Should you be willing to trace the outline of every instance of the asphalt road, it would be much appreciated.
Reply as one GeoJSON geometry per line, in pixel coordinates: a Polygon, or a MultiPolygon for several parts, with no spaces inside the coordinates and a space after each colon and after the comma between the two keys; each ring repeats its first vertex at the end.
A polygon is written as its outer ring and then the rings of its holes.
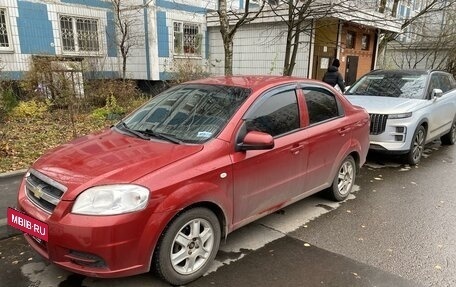
{"type": "MultiPolygon", "coordinates": [[[[357,180],[357,191],[345,202],[338,204],[317,196],[313,196],[234,232],[224,241],[210,273],[189,286],[401,286],[432,286],[445,287],[456,286],[456,191],[453,186],[456,182],[456,147],[441,147],[437,142],[426,149],[427,156],[417,168],[403,165],[391,157],[370,155],[368,164],[363,168],[357,180]]],[[[0,282],[6,286],[31,287],[57,286],[62,287],[168,286],[149,274],[120,279],[103,279],[87,278],[67,272],[44,262],[25,244],[21,235],[0,241],[0,282]]]]}
{"type": "Polygon", "coordinates": [[[7,210],[8,207],[16,207],[17,192],[18,188],[23,175],[22,171],[12,176],[5,176],[7,177],[0,176],[0,194],[1,198],[0,203],[0,239],[6,238],[10,236],[18,233],[18,231],[8,226],[6,218],[7,210]]]}
{"type": "Polygon", "coordinates": [[[436,143],[426,149],[427,156],[418,167],[413,167],[387,163],[384,156],[370,157],[370,161],[363,169],[357,183],[361,190],[356,195],[356,200],[346,202],[343,207],[323,215],[306,228],[293,232],[291,236],[305,240],[326,250],[334,252],[392,273],[427,286],[456,286],[456,146],[441,146],[436,143]]]}

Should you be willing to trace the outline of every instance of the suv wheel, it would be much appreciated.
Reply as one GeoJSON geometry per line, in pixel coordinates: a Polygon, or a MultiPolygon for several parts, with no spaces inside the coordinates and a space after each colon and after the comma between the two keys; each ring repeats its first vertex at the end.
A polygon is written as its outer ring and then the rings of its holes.
{"type": "Polygon", "coordinates": [[[426,134],[426,129],[422,126],[420,126],[415,132],[413,136],[411,146],[409,151],[406,156],[407,162],[412,165],[415,165],[419,163],[423,154],[425,144],[426,134]]]}

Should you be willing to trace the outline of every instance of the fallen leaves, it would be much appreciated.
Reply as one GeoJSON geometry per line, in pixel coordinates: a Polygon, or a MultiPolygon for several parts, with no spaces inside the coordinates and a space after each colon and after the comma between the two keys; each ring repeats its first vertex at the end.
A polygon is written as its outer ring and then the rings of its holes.
{"type": "Polygon", "coordinates": [[[102,129],[111,125],[113,121],[101,121],[92,119],[89,113],[76,115],[74,129],[71,124],[70,118],[65,111],[57,110],[51,112],[44,117],[38,118],[12,118],[5,123],[0,125],[0,173],[4,172],[13,171],[26,168],[32,164],[36,159],[47,151],[63,143],[70,141],[73,137],[73,130],[80,136],[102,129]]]}

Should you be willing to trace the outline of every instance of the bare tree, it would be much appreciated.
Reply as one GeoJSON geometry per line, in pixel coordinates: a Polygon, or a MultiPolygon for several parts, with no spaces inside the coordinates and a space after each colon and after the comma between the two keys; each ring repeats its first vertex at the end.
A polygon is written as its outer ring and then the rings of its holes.
{"type": "Polygon", "coordinates": [[[258,9],[252,12],[250,10],[250,0],[245,0],[245,7],[243,11],[238,12],[232,9],[228,9],[227,0],[218,0],[218,4],[217,13],[219,17],[220,25],[220,31],[222,36],[224,47],[224,51],[225,65],[224,69],[225,75],[233,75],[233,40],[236,33],[239,28],[243,25],[249,23],[258,17],[263,10],[265,3],[263,0],[260,0],[261,4],[258,9]],[[231,19],[236,19],[232,22],[231,19]]]}
{"type": "MultiPolygon", "coordinates": [[[[122,79],[126,79],[127,67],[127,60],[129,55],[132,48],[136,46],[140,46],[141,40],[144,36],[143,29],[139,29],[140,19],[137,14],[139,14],[141,9],[148,5],[136,5],[132,6],[126,5],[128,1],[120,0],[111,0],[113,6],[113,10],[115,19],[115,23],[117,30],[117,40],[116,44],[121,54],[122,60],[122,79]]],[[[145,22],[144,25],[148,25],[145,22]]]]}
{"type": "Polygon", "coordinates": [[[331,14],[336,6],[343,7],[343,4],[351,0],[330,1],[312,0],[282,0],[279,6],[271,6],[271,9],[275,15],[281,19],[287,26],[286,37],[285,56],[283,66],[283,75],[292,76],[296,64],[296,60],[300,46],[303,42],[301,36],[305,33],[310,34],[314,30],[312,19],[319,18],[323,18],[331,14]]]}
{"type": "Polygon", "coordinates": [[[307,20],[312,12],[310,8],[311,4],[316,0],[305,0],[301,1],[291,0],[285,0],[281,7],[286,7],[286,13],[281,13],[281,9],[271,7],[277,17],[278,15],[287,26],[287,31],[284,62],[283,67],[283,75],[292,75],[296,62],[296,58],[300,43],[300,35],[309,28],[305,21],[307,20]]]}
{"type": "MultiPolygon", "coordinates": [[[[431,1],[426,1],[424,6],[413,16],[409,18],[404,20],[401,26],[401,31],[406,31],[410,27],[416,24],[418,25],[422,25],[424,19],[430,15],[437,12],[440,13],[446,9],[456,5],[456,0],[429,0],[431,1]]],[[[379,45],[378,54],[384,57],[387,45],[393,41],[397,39],[398,33],[392,32],[384,32],[382,36],[379,45]]],[[[391,11],[391,16],[396,17],[397,15],[397,10],[400,0],[394,0],[393,5],[391,11]]],[[[386,7],[386,0],[381,0],[379,8],[379,11],[385,13],[387,12],[386,7]]]]}
{"type": "Polygon", "coordinates": [[[441,21],[438,17],[426,17],[429,18],[437,18],[440,23],[431,23],[428,18],[421,24],[415,21],[415,25],[421,26],[421,29],[411,29],[407,34],[408,38],[416,39],[413,41],[395,41],[389,44],[388,49],[389,52],[388,57],[394,65],[400,68],[418,68],[441,69],[455,73],[454,66],[456,62],[456,31],[455,27],[456,21],[456,7],[445,10],[445,21],[441,21]],[[438,29],[434,28],[438,24],[438,29]]]}

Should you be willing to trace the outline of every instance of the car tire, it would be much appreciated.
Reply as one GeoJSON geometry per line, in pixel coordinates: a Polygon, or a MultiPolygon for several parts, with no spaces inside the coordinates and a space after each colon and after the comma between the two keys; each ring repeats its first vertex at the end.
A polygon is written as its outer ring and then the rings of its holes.
{"type": "Polygon", "coordinates": [[[217,254],[220,242],[221,232],[220,224],[216,215],[211,211],[205,208],[194,208],[183,212],[174,219],[168,226],[160,238],[153,257],[153,268],[156,274],[166,281],[173,285],[183,285],[195,280],[204,274],[217,254]]]}
{"type": "Polygon", "coordinates": [[[456,141],[456,119],[455,119],[452,124],[450,131],[446,134],[441,137],[441,140],[442,144],[447,145],[454,145],[456,141]]]}
{"type": "Polygon", "coordinates": [[[327,194],[329,198],[335,201],[342,201],[346,199],[352,191],[356,176],[356,165],[355,161],[352,156],[349,155],[344,159],[339,168],[334,179],[331,187],[327,189],[327,194]]]}
{"type": "Polygon", "coordinates": [[[406,162],[412,165],[415,165],[419,163],[423,154],[425,144],[426,136],[426,131],[425,127],[421,125],[422,126],[418,127],[413,136],[409,152],[406,155],[406,162]]]}

